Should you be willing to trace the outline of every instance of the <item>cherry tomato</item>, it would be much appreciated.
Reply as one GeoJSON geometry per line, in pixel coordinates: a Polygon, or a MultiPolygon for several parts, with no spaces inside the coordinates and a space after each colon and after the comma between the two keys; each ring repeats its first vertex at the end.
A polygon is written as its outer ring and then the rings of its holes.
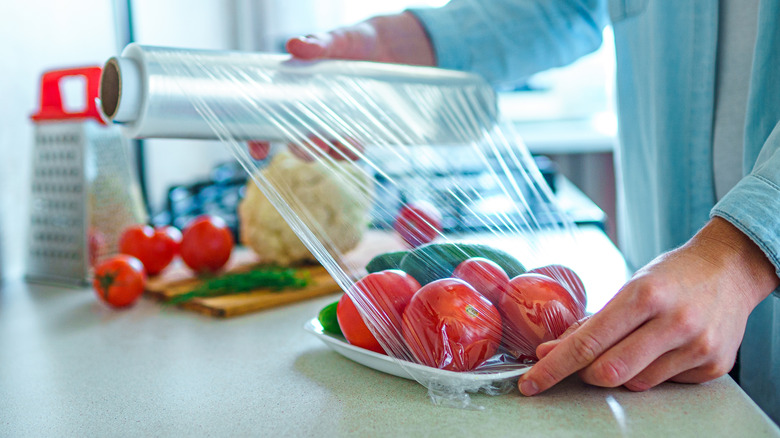
{"type": "Polygon", "coordinates": [[[457,266],[453,272],[453,277],[462,279],[480,293],[491,301],[494,306],[498,305],[500,297],[505,291],[509,281],[509,278],[505,271],[496,263],[488,259],[481,257],[473,257],[462,262],[457,266]]]}
{"type": "Polygon", "coordinates": [[[454,371],[467,371],[472,370],[494,355],[499,347],[502,335],[502,325],[500,313],[487,299],[462,280],[451,278],[444,278],[429,283],[421,288],[413,297],[403,314],[402,330],[404,338],[414,357],[422,364],[436,368],[454,371]]]}
{"type": "Polygon", "coordinates": [[[328,152],[329,155],[336,160],[343,161],[356,161],[360,159],[360,155],[364,152],[364,148],[361,144],[350,138],[344,138],[344,141],[332,140],[328,152]]]}
{"type": "Polygon", "coordinates": [[[271,146],[269,142],[263,141],[248,141],[247,144],[248,150],[251,157],[256,160],[263,160],[267,158],[270,152],[271,146]]]}
{"type": "Polygon", "coordinates": [[[180,248],[180,255],[184,263],[196,273],[213,273],[221,269],[229,260],[234,244],[234,240],[231,232],[225,221],[219,217],[210,215],[201,215],[192,220],[184,229],[180,248]]]}
{"type": "Polygon", "coordinates": [[[578,320],[577,313],[578,304],[575,299],[564,286],[554,279],[538,273],[525,273],[517,276],[510,280],[506,291],[499,300],[499,307],[505,323],[504,341],[510,353],[517,357],[524,356],[536,357],[536,347],[540,344],[557,338],[572,324],[578,320]]]}
{"type": "Polygon", "coordinates": [[[561,283],[576,299],[579,307],[581,311],[578,318],[584,317],[584,312],[587,305],[587,297],[584,285],[579,276],[571,269],[565,266],[558,264],[553,264],[529,270],[528,273],[537,273],[545,275],[561,283]]]}
{"type": "Polygon", "coordinates": [[[329,154],[330,150],[330,146],[324,141],[318,137],[311,135],[306,140],[302,140],[297,143],[289,143],[287,146],[289,151],[296,157],[305,162],[312,162],[321,158],[325,155],[329,154]]]}
{"type": "MultiPolygon", "coordinates": [[[[382,314],[382,324],[378,329],[385,334],[385,339],[389,341],[397,338],[397,345],[403,345],[400,336],[401,315],[414,294],[420,287],[419,283],[408,274],[400,270],[385,270],[368,274],[353,285],[351,292],[361,304],[361,308],[365,309],[369,308],[382,314]]],[[[368,327],[366,321],[358,310],[349,294],[344,294],[341,298],[337,307],[337,317],[339,325],[344,336],[350,344],[383,354],[387,353],[368,327]]]]}
{"type": "Polygon", "coordinates": [[[92,267],[96,266],[104,252],[106,247],[106,237],[101,231],[95,228],[90,228],[88,231],[87,245],[89,262],[92,267]]]}
{"type": "Polygon", "coordinates": [[[165,226],[153,228],[147,225],[134,225],[126,229],[122,234],[119,241],[119,249],[121,253],[137,257],[143,264],[147,275],[152,276],[156,275],[162,271],[168,266],[178,253],[182,238],[182,233],[174,226],[165,226]]]}
{"type": "Polygon", "coordinates": [[[325,140],[320,137],[313,135],[309,135],[307,140],[296,143],[292,143],[288,144],[288,149],[293,155],[306,162],[311,162],[321,158],[326,154],[338,161],[357,161],[364,150],[363,146],[354,140],[346,137],[341,140],[325,140]]]}
{"type": "Polygon", "coordinates": [[[440,213],[432,204],[421,201],[406,204],[401,208],[395,219],[393,226],[395,230],[409,246],[414,248],[432,241],[442,232],[442,218],[440,213]]]}
{"type": "Polygon", "coordinates": [[[120,254],[109,258],[99,264],[95,269],[93,287],[98,297],[110,306],[118,308],[129,306],[134,303],[143,292],[145,287],[146,277],[142,263],[134,257],[124,254],[120,254]]]}

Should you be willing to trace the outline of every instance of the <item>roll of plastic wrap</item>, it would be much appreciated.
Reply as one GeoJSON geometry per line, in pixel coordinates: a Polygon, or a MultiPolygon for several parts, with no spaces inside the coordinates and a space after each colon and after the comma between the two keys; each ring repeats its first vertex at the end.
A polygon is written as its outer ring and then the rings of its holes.
{"type": "MultiPolygon", "coordinates": [[[[380,136],[389,142],[429,144],[460,143],[473,139],[482,132],[451,128],[457,116],[452,107],[463,103],[447,101],[453,97],[446,90],[456,89],[468,93],[469,105],[481,106],[484,115],[496,120],[496,100],[494,91],[480,77],[470,74],[433,68],[354,61],[333,60],[305,62],[283,55],[154,47],[131,44],[117,57],[109,59],[104,68],[100,90],[101,108],[107,119],[123,126],[126,135],[133,137],[190,138],[213,139],[219,136],[199,112],[208,107],[223,122],[224,135],[243,140],[289,140],[322,120],[322,115],[330,113],[342,119],[375,113],[373,136],[380,136]]],[[[330,129],[338,129],[339,125],[331,124],[330,129]]]]}

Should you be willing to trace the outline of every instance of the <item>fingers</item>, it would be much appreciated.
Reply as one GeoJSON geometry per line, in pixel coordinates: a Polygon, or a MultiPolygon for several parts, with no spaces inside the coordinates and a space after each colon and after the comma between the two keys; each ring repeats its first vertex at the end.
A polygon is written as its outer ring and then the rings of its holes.
{"type": "Polygon", "coordinates": [[[669,351],[673,351],[687,342],[684,338],[678,335],[677,328],[663,319],[653,319],[642,325],[632,333],[602,354],[591,364],[580,370],[580,376],[584,382],[603,387],[615,387],[625,384],[649,368],[652,363],[654,372],[636,380],[634,385],[638,388],[643,386],[644,379],[649,378],[646,382],[652,386],[671,377],[685,369],[679,354],[670,356],[677,361],[659,358],[665,357],[669,351]],[[656,383],[655,378],[663,379],[656,383]]]}
{"type": "Polygon", "coordinates": [[[647,319],[649,315],[639,313],[628,319],[622,310],[627,304],[620,294],[600,312],[589,319],[552,349],[519,380],[519,388],[524,395],[529,396],[544,391],[573,373],[588,366],[602,354],[628,334],[632,332],[647,319]]]}
{"type": "Polygon", "coordinates": [[[303,37],[292,38],[286,42],[286,51],[297,58],[307,60],[324,58],[327,51],[327,41],[322,39],[322,37],[312,36],[301,36],[303,37]]]}
{"type": "Polygon", "coordinates": [[[687,344],[682,348],[670,351],[660,357],[624,385],[627,388],[633,391],[642,391],[653,387],[665,381],[672,381],[680,383],[703,383],[719,377],[727,373],[733,368],[737,356],[738,345],[727,345],[723,347],[724,351],[714,350],[703,354],[707,349],[700,341],[687,344]]]}
{"type": "Polygon", "coordinates": [[[645,391],[678,375],[687,371],[690,367],[687,357],[678,350],[672,350],[662,355],[651,364],[624,384],[626,388],[632,391],[645,391]]]}
{"type": "Polygon", "coordinates": [[[287,51],[294,57],[307,60],[318,59],[344,59],[432,66],[435,62],[433,47],[422,24],[409,11],[398,14],[378,16],[352,26],[339,28],[329,32],[289,39],[286,45],[287,51]]]}
{"type": "Polygon", "coordinates": [[[662,383],[668,381],[680,383],[703,383],[719,377],[729,372],[733,366],[734,360],[721,362],[712,362],[691,368],[695,360],[688,351],[680,349],[668,352],[657,359],[648,367],[623,385],[631,391],[645,391],[662,383]]]}
{"type": "Polygon", "coordinates": [[[543,343],[537,346],[536,353],[538,358],[541,359],[549,353],[554,348],[564,339],[580,327],[586,321],[591,317],[587,316],[570,325],[557,339],[543,343]]]}
{"type": "Polygon", "coordinates": [[[373,28],[365,22],[357,25],[333,30],[329,32],[292,38],[286,42],[286,51],[297,58],[306,60],[321,59],[327,59],[378,60],[373,52],[376,45],[376,34],[373,28]]]}
{"type": "Polygon", "coordinates": [[[734,362],[732,361],[728,366],[724,366],[713,363],[697,367],[680,373],[668,380],[679,383],[703,383],[720,377],[728,373],[733,368],[734,362]]]}
{"type": "Polygon", "coordinates": [[[536,350],[537,357],[542,360],[551,351],[558,345],[562,342],[562,339],[557,339],[555,340],[549,341],[539,345],[536,350]]]}

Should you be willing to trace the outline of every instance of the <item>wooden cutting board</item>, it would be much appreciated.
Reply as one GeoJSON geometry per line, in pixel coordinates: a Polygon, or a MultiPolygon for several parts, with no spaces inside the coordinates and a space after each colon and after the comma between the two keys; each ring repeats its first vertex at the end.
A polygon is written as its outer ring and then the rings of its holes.
{"type": "MultiPolygon", "coordinates": [[[[343,291],[321,264],[298,267],[309,271],[311,282],[306,288],[275,291],[260,289],[246,293],[207,298],[195,298],[177,306],[216,317],[231,317],[331,294],[336,294],[343,291]]],[[[148,279],[146,295],[155,299],[165,302],[177,295],[191,291],[202,282],[178,259],[159,276],[148,279]]],[[[357,267],[362,267],[376,254],[404,249],[404,244],[397,235],[387,231],[371,230],[366,233],[358,246],[346,256],[345,264],[357,267]]],[[[225,269],[226,273],[245,271],[257,265],[260,261],[253,251],[245,247],[236,247],[225,269]]],[[[365,272],[355,272],[353,276],[358,277],[365,272]]]]}
{"type": "MultiPolygon", "coordinates": [[[[205,298],[194,298],[176,306],[207,315],[224,318],[236,316],[326,295],[340,293],[341,289],[322,265],[308,265],[297,268],[308,272],[311,280],[309,285],[303,288],[274,291],[262,288],[244,293],[205,298]]],[[[174,297],[192,290],[203,282],[195,277],[187,267],[179,262],[165,270],[159,277],[150,278],[147,282],[146,295],[163,302],[169,301],[174,297]]],[[[244,248],[236,248],[224,273],[247,271],[259,263],[251,251],[244,248]]]]}

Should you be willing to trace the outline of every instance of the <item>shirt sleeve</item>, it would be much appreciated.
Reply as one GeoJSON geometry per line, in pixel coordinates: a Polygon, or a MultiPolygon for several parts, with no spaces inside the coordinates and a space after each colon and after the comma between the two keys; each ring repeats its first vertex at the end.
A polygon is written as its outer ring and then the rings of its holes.
{"type": "Polygon", "coordinates": [[[780,123],[778,123],[764,144],[751,172],[746,176],[719,201],[711,211],[711,216],[719,216],[729,221],[752,239],[764,252],[775,267],[777,275],[780,276],[780,123]]]}
{"type": "Polygon", "coordinates": [[[438,67],[469,71],[480,74],[493,85],[518,82],[539,71],[568,64],[580,57],[595,50],[601,45],[603,29],[609,21],[605,0],[453,0],[439,8],[421,8],[408,10],[419,19],[431,39],[438,67]]]}
{"type": "Polygon", "coordinates": [[[744,151],[744,170],[747,174],[712,208],[711,215],[716,215],[728,220],[754,241],[764,252],[780,277],[780,83],[777,79],[777,72],[780,65],[780,31],[776,18],[780,12],[780,2],[762,2],[760,6],[758,28],[746,117],[744,151]]]}

